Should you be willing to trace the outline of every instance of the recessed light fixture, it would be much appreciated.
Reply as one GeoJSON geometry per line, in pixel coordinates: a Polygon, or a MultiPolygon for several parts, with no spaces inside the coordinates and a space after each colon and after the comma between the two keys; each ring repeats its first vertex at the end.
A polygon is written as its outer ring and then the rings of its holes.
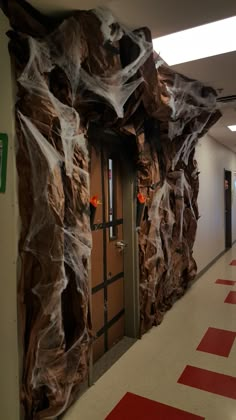
{"type": "Polygon", "coordinates": [[[229,129],[234,132],[235,130],[236,132],[236,125],[231,125],[233,126],[228,126],[229,129]]]}
{"type": "Polygon", "coordinates": [[[165,36],[160,37],[153,40],[153,45],[154,49],[165,61],[170,66],[191,61],[226,53],[231,52],[236,50],[236,16],[229,18],[192,28],[165,36]]]}

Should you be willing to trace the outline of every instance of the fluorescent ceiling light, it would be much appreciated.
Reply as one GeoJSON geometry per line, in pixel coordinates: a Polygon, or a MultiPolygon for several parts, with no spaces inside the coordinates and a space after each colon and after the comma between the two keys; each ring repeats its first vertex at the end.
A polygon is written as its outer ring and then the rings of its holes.
{"type": "Polygon", "coordinates": [[[236,131],[236,125],[231,125],[233,126],[228,126],[228,128],[232,131],[236,131]]]}
{"type": "Polygon", "coordinates": [[[234,51],[236,50],[236,16],[200,26],[154,39],[153,44],[154,49],[169,66],[200,59],[234,51]]]}

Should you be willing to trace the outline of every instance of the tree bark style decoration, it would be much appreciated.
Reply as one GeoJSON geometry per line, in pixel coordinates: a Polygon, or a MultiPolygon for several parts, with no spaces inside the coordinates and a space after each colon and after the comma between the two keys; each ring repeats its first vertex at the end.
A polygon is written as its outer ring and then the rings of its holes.
{"type": "Polygon", "coordinates": [[[138,178],[137,191],[147,199],[139,229],[140,297],[141,333],[161,322],[164,313],[185,290],[196,273],[196,264],[192,256],[198,217],[197,199],[198,191],[198,171],[194,155],[195,146],[198,140],[221,115],[216,109],[216,95],[213,90],[172,71],[152,50],[151,35],[147,28],[131,32],[116,22],[108,10],[78,11],[61,20],[44,16],[23,0],[1,0],[0,4],[11,23],[9,48],[15,70],[18,89],[16,105],[17,153],[17,166],[19,178],[19,201],[22,226],[19,250],[22,264],[19,285],[19,309],[23,334],[23,368],[21,400],[24,407],[26,420],[36,420],[54,418],[64,412],[76,398],[81,382],[86,378],[92,333],[89,308],[88,263],[92,246],[89,213],[89,129],[92,124],[120,133],[127,143],[135,137],[137,147],[132,159],[136,163],[138,178]]]}

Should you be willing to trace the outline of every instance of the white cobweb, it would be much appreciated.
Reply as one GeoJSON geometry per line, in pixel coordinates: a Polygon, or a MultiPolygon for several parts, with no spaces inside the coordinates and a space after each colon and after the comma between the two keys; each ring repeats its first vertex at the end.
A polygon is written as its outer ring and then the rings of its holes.
{"type": "MultiPolygon", "coordinates": [[[[76,153],[80,153],[88,168],[88,150],[79,115],[74,106],[81,87],[91,91],[107,102],[121,119],[124,114],[124,105],[132,93],[142,82],[142,78],[137,76],[138,70],[145,62],[152,52],[152,44],[146,41],[142,33],[135,34],[116,23],[111,14],[102,8],[94,12],[100,21],[104,42],[116,43],[126,34],[139,48],[138,56],[134,61],[114,73],[101,75],[90,74],[81,67],[81,33],[79,22],[73,17],[65,20],[58,29],[42,40],[28,37],[29,47],[29,60],[18,81],[28,94],[36,98],[44,113],[45,121],[40,121],[41,115],[37,116],[34,111],[30,117],[18,111],[18,117],[30,160],[32,178],[33,210],[23,250],[33,255],[39,263],[42,271],[32,292],[40,302],[39,316],[43,325],[37,336],[37,343],[34,350],[36,359],[32,374],[31,383],[33,388],[37,389],[46,384],[50,393],[65,402],[58,408],[57,417],[65,410],[68,404],[75,377],[78,373],[81,349],[89,345],[91,338],[86,322],[80,336],[69,349],[65,350],[65,335],[63,327],[62,303],[62,293],[67,288],[69,279],[65,267],[69,267],[76,283],[76,288],[81,297],[83,307],[88,313],[88,265],[92,244],[89,214],[89,173],[76,162],[76,153]],[[71,105],[63,103],[50,90],[50,73],[59,67],[65,74],[70,84],[71,94],[71,105]],[[71,213],[72,222],[67,226],[64,221],[67,195],[71,196],[72,192],[67,190],[65,176],[77,189],[71,199],[76,200],[80,191],[81,202],[72,204],[77,208],[81,205],[81,217],[76,219],[71,213]],[[48,132],[60,139],[61,145],[51,141],[46,134],[40,132],[40,124],[48,125],[48,132]],[[64,365],[67,385],[63,388],[55,372],[64,365]],[[117,31],[110,28],[114,23],[117,31]],[[58,355],[55,361],[55,348],[58,355]],[[48,263],[50,270],[46,268],[48,263]]],[[[54,412],[53,416],[47,415],[47,419],[56,417],[54,412]]]]}

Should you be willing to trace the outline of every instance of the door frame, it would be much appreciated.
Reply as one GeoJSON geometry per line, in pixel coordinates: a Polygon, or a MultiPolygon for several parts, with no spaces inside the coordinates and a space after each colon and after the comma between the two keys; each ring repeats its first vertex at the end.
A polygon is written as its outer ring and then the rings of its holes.
{"type": "MultiPolygon", "coordinates": [[[[138,251],[138,234],[136,228],[136,208],[137,204],[136,193],[136,183],[137,175],[133,164],[132,166],[128,160],[124,159],[122,161],[121,170],[123,194],[123,238],[126,245],[124,253],[124,285],[125,307],[125,336],[133,338],[140,338],[140,316],[139,293],[139,274],[138,251]]],[[[94,382],[93,379],[93,346],[92,344],[89,360],[88,386],[92,386],[94,382]]],[[[89,285],[89,296],[90,310],[92,314],[92,289],[91,266],[91,257],[89,263],[88,277],[89,285]]]]}
{"type": "Polygon", "coordinates": [[[125,303],[125,335],[129,337],[136,338],[140,337],[140,315],[139,292],[139,275],[138,252],[138,236],[136,228],[136,208],[137,204],[136,195],[136,173],[132,167],[126,162],[122,165],[123,203],[123,234],[124,240],[127,245],[124,255],[124,275],[125,283],[124,281],[125,303]]]}

